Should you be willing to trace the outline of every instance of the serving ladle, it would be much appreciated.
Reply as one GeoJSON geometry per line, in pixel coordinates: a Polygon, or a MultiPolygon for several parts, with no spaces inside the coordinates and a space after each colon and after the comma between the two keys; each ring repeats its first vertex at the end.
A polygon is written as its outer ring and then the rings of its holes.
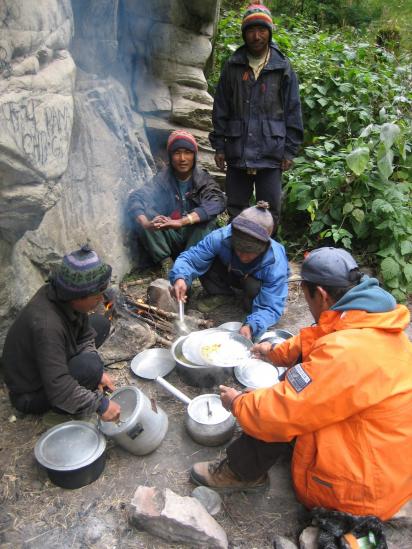
{"type": "Polygon", "coordinates": [[[191,331],[191,330],[187,325],[184,319],[184,301],[180,300],[178,301],[179,313],[179,319],[175,321],[175,324],[176,330],[179,336],[187,335],[192,332],[191,331]]]}

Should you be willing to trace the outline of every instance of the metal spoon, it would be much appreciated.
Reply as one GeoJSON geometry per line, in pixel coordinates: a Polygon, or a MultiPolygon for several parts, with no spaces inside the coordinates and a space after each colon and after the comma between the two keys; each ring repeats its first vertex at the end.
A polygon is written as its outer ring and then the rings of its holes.
{"type": "Polygon", "coordinates": [[[175,326],[179,335],[188,335],[191,331],[189,327],[187,325],[184,319],[184,302],[181,300],[178,301],[179,311],[179,319],[175,321],[175,326]]]}

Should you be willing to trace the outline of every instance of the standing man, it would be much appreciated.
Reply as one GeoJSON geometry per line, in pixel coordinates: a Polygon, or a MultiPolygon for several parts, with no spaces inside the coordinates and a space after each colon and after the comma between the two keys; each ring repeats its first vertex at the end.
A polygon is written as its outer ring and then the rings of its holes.
{"type": "Polygon", "coordinates": [[[223,172],[227,166],[226,183],[227,207],[231,220],[248,206],[255,189],[256,199],[269,202],[275,231],[279,222],[281,206],[281,172],[290,168],[297,151],[303,140],[303,128],[297,77],[288,60],[272,41],[273,22],[269,8],[256,2],[248,7],[243,18],[242,35],[245,43],[232,55],[223,68],[214,99],[213,114],[213,130],[210,135],[210,141],[215,152],[216,166],[223,172]]]}
{"type": "Polygon", "coordinates": [[[227,458],[219,463],[204,462],[193,465],[191,476],[194,482],[216,489],[242,490],[263,486],[269,482],[267,472],[282,452],[293,452],[292,477],[297,498],[308,508],[321,507],[358,515],[374,515],[383,520],[391,518],[412,496],[412,344],[404,331],[410,321],[409,310],[403,305],[397,305],[393,297],[379,286],[378,281],[362,274],[352,256],[342,249],[324,247],[314,250],[303,260],[301,276],[303,293],[316,325],[302,329],[298,335],[276,346],[266,342],[255,345],[252,350],[274,364],[288,367],[285,379],[269,388],[242,393],[233,388],[220,386],[222,405],[236,417],[244,433],[227,448],[227,458]]]}
{"type": "Polygon", "coordinates": [[[216,216],[224,210],[226,205],[225,195],[218,185],[205,170],[200,169],[196,164],[198,148],[197,143],[193,135],[183,130],[176,130],[168,137],[167,150],[169,157],[169,166],[161,171],[149,182],[140,189],[131,193],[128,202],[128,211],[138,228],[139,239],[155,264],[159,264],[166,275],[172,264],[172,261],[179,253],[195,244],[214,228],[216,216]]]}
{"type": "Polygon", "coordinates": [[[103,293],[109,284],[112,270],[110,265],[103,263],[94,251],[87,246],[66,255],[49,282],[43,285],[19,314],[7,333],[3,354],[6,384],[9,390],[10,401],[17,410],[30,414],[42,414],[52,408],[62,414],[87,415],[95,411],[104,421],[117,421],[120,416],[120,406],[105,396],[103,389],[113,391],[115,387],[109,375],[104,372],[103,363],[95,349],[109,336],[110,322],[101,315],[89,316],[103,299],[103,293]]]}

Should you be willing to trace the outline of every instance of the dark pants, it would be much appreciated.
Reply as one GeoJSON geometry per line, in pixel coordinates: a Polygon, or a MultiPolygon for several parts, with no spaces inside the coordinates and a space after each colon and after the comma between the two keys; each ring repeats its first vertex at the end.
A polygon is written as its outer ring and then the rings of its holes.
{"type": "Polygon", "coordinates": [[[253,192],[255,189],[256,201],[263,200],[269,203],[270,209],[274,222],[274,233],[276,230],[280,220],[281,202],[281,177],[282,173],[280,168],[275,168],[259,169],[255,175],[249,175],[246,169],[228,167],[227,170],[225,188],[227,196],[227,209],[230,217],[230,221],[244,209],[249,207],[253,192]]]}
{"type": "MultiPolygon", "coordinates": [[[[103,363],[97,352],[83,352],[71,358],[68,362],[68,369],[71,376],[76,379],[81,386],[91,390],[96,390],[103,374],[103,363]]],[[[10,393],[10,400],[13,406],[18,410],[24,413],[37,414],[42,414],[51,408],[45,392],[43,388],[33,392],[20,394],[10,393]]],[[[101,315],[95,314],[89,316],[89,322],[96,332],[95,343],[97,348],[103,343],[108,336],[110,331],[110,321],[101,315]]]]}
{"type": "Polygon", "coordinates": [[[139,233],[139,239],[154,263],[157,264],[170,257],[174,259],[183,251],[198,243],[201,240],[216,227],[216,220],[200,223],[192,225],[186,225],[178,230],[171,229],[163,231],[153,231],[142,229],[139,233]]]}
{"type": "Polygon", "coordinates": [[[268,471],[276,462],[280,457],[291,459],[293,451],[293,444],[276,442],[270,443],[258,440],[243,433],[243,434],[226,448],[229,467],[241,480],[248,481],[252,481],[256,480],[268,471]]]}
{"type": "Polygon", "coordinates": [[[237,288],[243,290],[243,306],[245,310],[250,311],[252,307],[253,300],[259,292],[261,288],[261,282],[251,276],[246,278],[239,278],[223,264],[218,257],[213,262],[210,269],[204,275],[199,278],[203,287],[208,294],[213,295],[234,295],[233,288],[237,288]]]}

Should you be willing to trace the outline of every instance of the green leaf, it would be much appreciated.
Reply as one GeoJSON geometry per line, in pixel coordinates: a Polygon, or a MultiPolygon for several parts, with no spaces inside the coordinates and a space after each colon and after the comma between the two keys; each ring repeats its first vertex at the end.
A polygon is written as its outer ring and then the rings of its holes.
{"type": "Polygon", "coordinates": [[[358,176],[362,174],[365,170],[368,164],[369,158],[369,149],[366,147],[358,147],[349,154],[346,158],[346,162],[349,168],[358,176]]]}
{"type": "MultiPolygon", "coordinates": [[[[398,263],[391,257],[386,257],[381,263],[381,268],[382,274],[386,281],[393,279],[399,276],[400,272],[400,267],[398,263]]],[[[398,287],[396,286],[390,286],[393,287],[398,287]]]]}
{"type": "Polygon", "coordinates": [[[384,144],[386,150],[389,150],[400,134],[400,129],[397,125],[390,123],[386,123],[382,125],[380,133],[380,139],[384,144]]]}
{"type": "Polygon", "coordinates": [[[352,85],[349,83],[344,83],[339,86],[339,91],[343,93],[349,93],[352,89],[352,85]]]}
{"type": "Polygon", "coordinates": [[[411,265],[410,263],[406,265],[403,272],[404,272],[405,279],[406,279],[408,283],[412,282],[412,263],[411,265]]]}
{"type": "Polygon", "coordinates": [[[400,249],[401,253],[403,256],[412,253],[412,241],[410,240],[403,240],[400,244],[400,249]]]}
{"type": "Polygon", "coordinates": [[[320,105],[324,107],[325,106],[328,104],[328,100],[326,98],[322,97],[320,98],[318,98],[317,101],[320,105]]]}
{"type": "Polygon", "coordinates": [[[357,208],[352,211],[352,216],[361,224],[365,217],[365,215],[364,211],[358,208],[357,208]]]}
{"type": "Polygon", "coordinates": [[[389,179],[393,172],[393,162],[394,154],[391,149],[388,150],[382,142],[378,148],[377,157],[377,161],[378,169],[380,173],[385,179],[389,179]]]}
{"type": "Polygon", "coordinates": [[[385,277],[385,284],[388,288],[395,289],[399,288],[399,282],[398,278],[386,279],[385,277]]]}
{"type": "Polygon", "coordinates": [[[343,214],[346,215],[352,211],[354,207],[352,203],[349,202],[345,204],[342,211],[343,214]]]}
{"type": "Polygon", "coordinates": [[[324,145],[325,150],[328,152],[330,152],[333,148],[334,150],[335,144],[330,142],[325,142],[324,145]]]}

